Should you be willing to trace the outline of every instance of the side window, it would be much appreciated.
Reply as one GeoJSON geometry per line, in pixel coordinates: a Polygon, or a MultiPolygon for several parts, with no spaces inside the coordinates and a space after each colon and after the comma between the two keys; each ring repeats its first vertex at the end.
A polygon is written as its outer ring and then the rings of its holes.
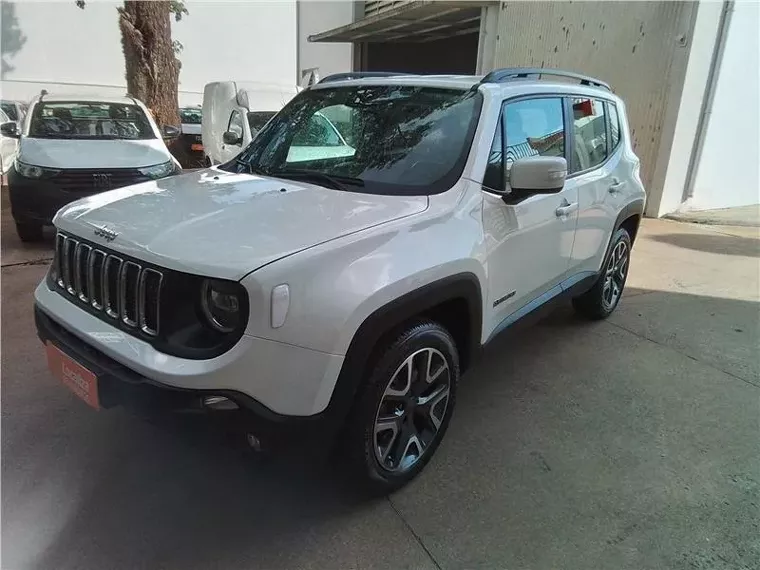
{"type": "Polygon", "coordinates": [[[237,110],[233,110],[230,118],[227,130],[236,134],[241,140],[243,136],[243,117],[241,113],[237,110]]]}
{"type": "Polygon", "coordinates": [[[503,160],[502,131],[501,118],[497,126],[489,156],[483,181],[483,185],[493,190],[500,191],[504,191],[503,160]]]}
{"type": "Polygon", "coordinates": [[[602,101],[585,97],[571,98],[573,115],[573,143],[572,172],[584,171],[601,164],[607,157],[606,122],[604,111],[604,105],[602,101]]]}
{"type": "Polygon", "coordinates": [[[557,156],[561,157],[565,155],[565,140],[562,98],[537,98],[524,100],[506,104],[503,115],[506,138],[506,147],[505,168],[510,169],[513,162],[518,159],[533,156],[557,156]]]}
{"type": "Polygon", "coordinates": [[[610,146],[611,152],[615,150],[619,143],[620,139],[620,129],[618,112],[615,104],[608,102],[607,104],[607,108],[609,116],[610,134],[611,143],[610,146]]]}

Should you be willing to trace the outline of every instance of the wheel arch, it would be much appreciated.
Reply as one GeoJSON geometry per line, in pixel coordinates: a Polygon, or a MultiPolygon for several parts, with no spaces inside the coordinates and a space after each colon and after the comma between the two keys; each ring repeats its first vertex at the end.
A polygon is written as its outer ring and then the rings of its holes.
{"type": "Polygon", "coordinates": [[[625,228],[628,232],[631,239],[631,243],[633,246],[644,210],[644,199],[638,199],[629,203],[621,209],[616,219],[612,236],[620,227],[625,228]]]}
{"type": "Polygon", "coordinates": [[[376,351],[384,337],[405,323],[417,317],[428,318],[446,327],[453,336],[460,354],[460,366],[463,372],[478,354],[482,330],[482,294],[479,279],[474,273],[465,272],[449,276],[422,286],[399,297],[377,309],[364,320],[353,335],[328,407],[335,415],[335,419],[341,423],[351,407],[367,367],[374,361],[376,351]],[[458,322],[463,318],[467,318],[465,323],[458,322]]]}

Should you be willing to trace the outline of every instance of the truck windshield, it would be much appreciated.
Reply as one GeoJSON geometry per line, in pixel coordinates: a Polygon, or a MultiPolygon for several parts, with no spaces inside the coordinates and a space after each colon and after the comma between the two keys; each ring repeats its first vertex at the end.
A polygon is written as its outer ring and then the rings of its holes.
{"type": "Polygon", "coordinates": [[[15,103],[3,101],[0,106],[7,116],[10,121],[18,121],[18,115],[15,103]]]}
{"type": "Polygon", "coordinates": [[[185,107],[179,109],[180,119],[182,124],[202,124],[202,109],[199,107],[185,107]]]}
{"type": "Polygon", "coordinates": [[[350,186],[352,191],[383,194],[423,195],[442,192],[451,187],[462,172],[476,128],[483,97],[476,91],[400,85],[353,85],[348,87],[315,88],[302,92],[265,125],[253,142],[235,160],[221,166],[224,170],[286,177],[286,173],[313,174],[315,181],[328,177],[359,182],[350,186]]]}
{"type": "Polygon", "coordinates": [[[64,101],[48,102],[43,101],[34,106],[28,137],[58,139],[152,139],[157,138],[144,112],[136,105],[113,103],[64,101]]]}

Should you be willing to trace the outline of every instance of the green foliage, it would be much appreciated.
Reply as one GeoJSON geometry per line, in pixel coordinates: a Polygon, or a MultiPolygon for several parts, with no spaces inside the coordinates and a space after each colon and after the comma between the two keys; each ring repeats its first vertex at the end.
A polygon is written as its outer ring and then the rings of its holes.
{"type": "MultiPolygon", "coordinates": [[[[169,11],[174,14],[175,20],[177,22],[181,21],[182,17],[189,14],[188,9],[187,9],[183,0],[170,0],[169,5],[169,11]]],[[[79,9],[84,9],[86,5],[86,0],[75,0],[75,4],[79,9]]]]}
{"type": "Polygon", "coordinates": [[[183,16],[184,15],[188,15],[189,13],[187,9],[183,0],[170,0],[169,5],[169,11],[175,15],[175,21],[180,22],[183,16]]]}

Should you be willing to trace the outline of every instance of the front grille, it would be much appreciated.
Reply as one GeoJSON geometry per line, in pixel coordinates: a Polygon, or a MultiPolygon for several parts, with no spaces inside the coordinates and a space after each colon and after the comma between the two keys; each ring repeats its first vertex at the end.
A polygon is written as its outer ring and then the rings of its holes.
{"type": "Polygon", "coordinates": [[[159,310],[163,273],[130,260],[125,260],[116,254],[95,247],[59,232],[56,237],[54,262],[51,271],[52,281],[59,291],[74,302],[83,304],[130,329],[138,329],[150,337],[157,336],[159,331],[159,310]]]}
{"type": "Polygon", "coordinates": [[[64,169],[49,180],[63,191],[88,193],[101,192],[151,180],[137,169],[64,169]]]}

